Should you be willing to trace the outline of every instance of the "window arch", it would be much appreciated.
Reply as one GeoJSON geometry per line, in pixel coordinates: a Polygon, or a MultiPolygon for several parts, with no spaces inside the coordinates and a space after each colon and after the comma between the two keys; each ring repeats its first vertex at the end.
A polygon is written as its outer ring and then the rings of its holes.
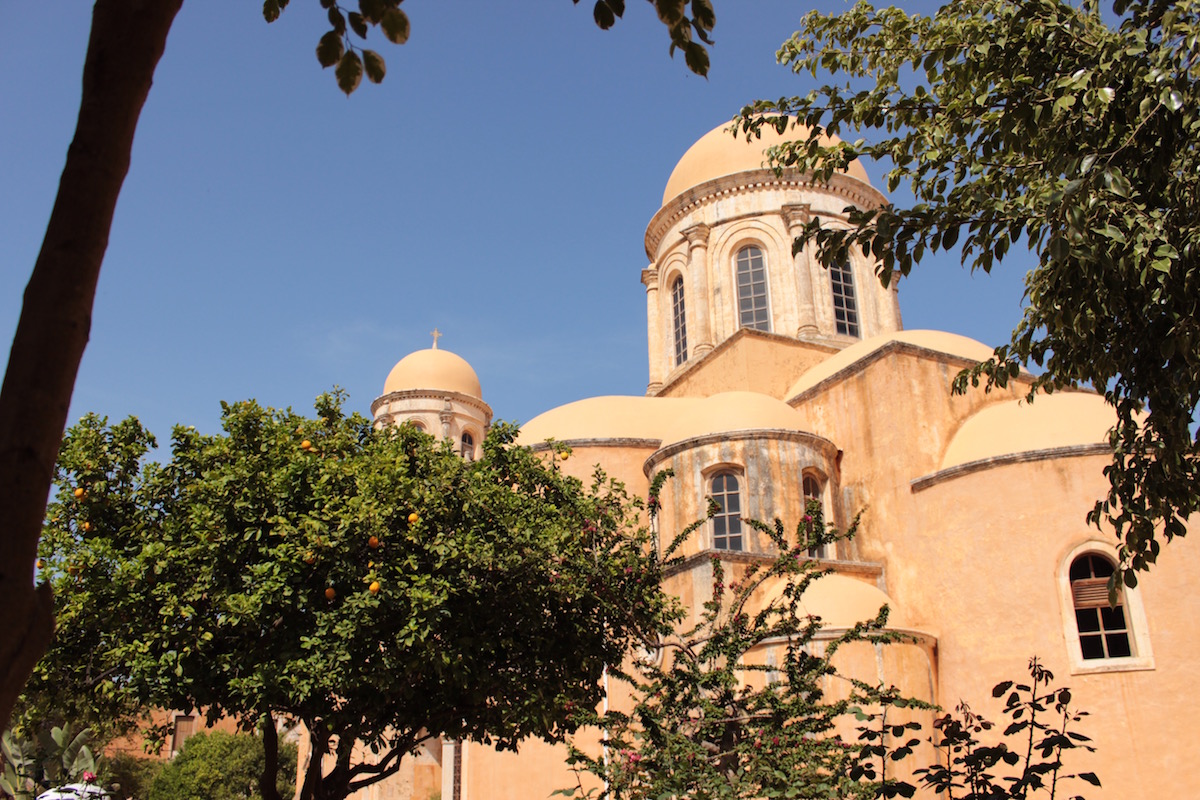
{"type": "Polygon", "coordinates": [[[716,502],[719,509],[712,519],[713,547],[717,549],[743,551],[743,536],[741,516],[741,502],[738,476],[732,471],[724,470],[713,475],[710,486],[712,499],[716,502]]]}
{"type": "Polygon", "coordinates": [[[830,270],[835,320],[837,333],[856,337],[860,336],[859,322],[855,290],[851,268],[849,262],[839,262],[830,266],[830,270]]]}
{"type": "Polygon", "coordinates": [[[738,311],[738,328],[750,328],[769,332],[771,328],[768,308],[766,271],[763,251],[758,246],[748,245],[739,250],[735,259],[737,283],[738,311]]]}
{"type": "Polygon", "coordinates": [[[682,276],[676,275],[670,285],[670,293],[673,316],[673,326],[675,363],[676,367],[687,360],[686,312],[685,307],[684,282],[682,276]]]}
{"type": "Polygon", "coordinates": [[[1064,632],[1073,674],[1129,670],[1152,669],[1154,665],[1145,616],[1139,593],[1136,589],[1121,586],[1115,607],[1109,605],[1108,582],[1115,569],[1115,563],[1107,553],[1111,546],[1098,542],[1088,542],[1077,547],[1064,559],[1059,576],[1064,632]]]}
{"type": "Polygon", "coordinates": [[[469,461],[473,461],[475,456],[475,444],[473,436],[470,432],[463,432],[461,436],[460,445],[460,453],[461,457],[469,461]]]}
{"type": "MultiPolygon", "coordinates": [[[[820,480],[813,473],[804,473],[802,480],[802,490],[806,515],[814,502],[820,508],[821,514],[819,518],[823,520],[824,516],[823,501],[823,493],[820,480]]],[[[827,545],[814,545],[807,548],[807,553],[810,558],[827,558],[827,545]]]]}

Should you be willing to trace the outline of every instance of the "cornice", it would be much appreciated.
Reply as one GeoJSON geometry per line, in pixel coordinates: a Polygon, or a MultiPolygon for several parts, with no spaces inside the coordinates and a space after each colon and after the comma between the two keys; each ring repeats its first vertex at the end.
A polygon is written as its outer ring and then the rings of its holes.
{"type": "Polygon", "coordinates": [[[813,433],[794,429],[774,428],[747,428],[692,437],[671,444],[656,451],[644,462],[643,473],[649,478],[655,468],[664,461],[684,451],[707,445],[735,441],[786,441],[802,443],[811,446],[820,451],[828,459],[835,459],[838,451],[837,447],[832,441],[813,433]]]}
{"type": "Polygon", "coordinates": [[[645,237],[645,250],[648,258],[654,263],[661,242],[667,231],[682,218],[703,206],[724,198],[764,190],[813,190],[844,199],[846,205],[868,208],[886,205],[886,197],[867,183],[843,174],[834,174],[827,184],[813,181],[809,174],[798,178],[793,174],[777,175],[772,169],[758,169],[726,175],[704,182],[681,193],[665,204],[654,216],[648,225],[645,237]]]}
{"type": "MultiPolygon", "coordinates": [[[[657,449],[661,443],[661,439],[655,439],[628,437],[614,437],[610,438],[598,437],[555,440],[554,446],[566,446],[572,448],[599,447],[657,449]]],[[[552,445],[548,442],[540,442],[526,446],[533,452],[543,452],[551,449],[552,445]]]]}
{"type": "Polygon", "coordinates": [[[1006,465],[1057,459],[1098,455],[1111,456],[1112,448],[1108,445],[1102,443],[1073,445],[1024,451],[975,460],[944,469],[910,481],[911,492],[915,494],[944,482],[978,472],[1006,465]]]}
{"type": "MultiPolygon", "coordinates": [[[[700,565],[708,565],[714,557],[724,562],[764,565],[768,566],[774,563],[778,557],[778,553],[724,550],[710,548],[685,557],[663,571],[664,577],[669,577],[692,569],[700,565]]],[[[828,559],[811,559],[835,574],[855,575],[876,580],[884,573],[882,563],[828,559]]]]}
{"type": "Polygon", "coordinates": [[[467,406],[483,413],[487,419],[491,420],[493,412],[490,406],[477,397],[453,391],[432,389],[413,389],[389,393],[377,398],[371,405],[371,412],[374,417],[379,409],[393,402],[403,400],[416,400],[429,399],[443,401],[448,400],[452,402],[467,406]]]}

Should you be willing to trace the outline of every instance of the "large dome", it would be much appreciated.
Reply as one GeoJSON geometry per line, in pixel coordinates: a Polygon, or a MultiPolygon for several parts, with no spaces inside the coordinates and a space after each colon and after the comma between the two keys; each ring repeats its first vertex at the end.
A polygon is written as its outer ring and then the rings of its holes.
{"type": "MultiPolygon", "coordinates": [[[[741,172],[762,169],[767,167],[766,149],[786,141],[799,139],[806,135],[806,128],[790,128],[781,136],[772,128],[764,128],[760,139],[748,141],[740,134],[735,138],[728,130],[730,126],[727,122],[704,135],[684,153],[668,179],[663,196],[663,205],[686,190],[716,178],[741,172]]],[[[869,180],[862,164],[856,160],[847,167],[847,175],[869,184],[869,180]]],[[[822,144],[835,144],[840,141],[836,136],[822,136],[822,144]]]]}
{"type": "Polygon", "coordinates": [[[482,393],[478,376],[467,361],[450,351],[435,349],[428,349],[415,352],[405,357],[392,368],[385,382],[383,394],[414,390],[437,390],[454,392],[481,399],[482,393]]]}

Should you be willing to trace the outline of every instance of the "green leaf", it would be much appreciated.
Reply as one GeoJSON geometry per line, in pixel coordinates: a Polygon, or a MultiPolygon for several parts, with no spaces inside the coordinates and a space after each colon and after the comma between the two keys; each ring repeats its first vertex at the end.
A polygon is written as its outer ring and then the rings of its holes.
{"type": "Polygon", "coordinates": [[[408,40],[410,32],[410,24],[407,15],[401,10],[397,8],[389,8],[383,15],[380,25],[387,39],[394,44],[403,44],[408,40]]]}

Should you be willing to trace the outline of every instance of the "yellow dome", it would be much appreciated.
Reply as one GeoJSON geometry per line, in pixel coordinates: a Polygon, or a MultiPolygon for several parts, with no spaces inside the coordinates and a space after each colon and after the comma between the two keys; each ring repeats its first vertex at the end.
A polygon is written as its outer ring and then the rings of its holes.
{"type": "MultiPolygon", "coordinates": [[[[740,133],[736,138],[727,130],[730,126],[726,123],[707,133],[688,149],[677,164],[667,182],[663,197],[663,205],[686,190],[716,178],[741,172],[767,168],[765,150],[769,147],[805,137],[807,128],[790,128],[781,136],[772,128],[763,128],[762,137],[748,142],[740,133]]],[[[869,184],[865,169],[858,160],[848,166],[845,174],[869,184]]],[[[840,141],[836,136],[821,136],[824,145],[835,144],[840,141]]]]}
{"type": "Polygon", "coordinates": [[[410,390],[437,390],[454,392],[482,399],[481,386],[477,374],[466,360],[449,351],[437,349],[427,349],[414,352],[400,360],[391,370],[385,382],[383,395],[410,390]]]}
{"type": "Polygon", "coordinates": [[[1107,432],[1116,422],[1115,412],[1099,395],[1087,392],[1063,392],[1036,397],[1033,403],[1010,401],[987,406],[965,421],[951,439],[942,462],[942,469],[1009,454],[1071,446],[1107,443],[1107,432]]]}
{"type": "MultiPolygon", "coordinates": [[[[874,586],[859,580],[838,574],[829,574],[814,580],[800,598],[800,613],[820,617],[826,627],[837,629],[849,628],[860,622],[874,619],[882,606],[889,605],[889,628],[903,626],[903,621],[887,594],[874,586]]],[[[781,577],[769,578],[752,597],[745,610],[752,616],[773,601],[785,602],[783,594],[787,581],[781,577]]]]}
{"type": "Polygon", "coordinates": [[[531,420],[521,428],[520,443],[533,446],[550,438],[562,440],[631,438],[660,440],[663,428],[668,426],[686,409],[692,408],[700,401],[690,398],[662,398],[639,396],[603,396],[576,401],[547,411],[531,420]]]}
{"type": "Polygon", "coordinates": [[[778,429],[799,430],[800,419],[797,411],[780,400],[759,393],[741,391],[721,393],[698,401],[690,408],[681,410],[669,427],[663,429],[662,446],[705,435],[744,430],[778,429]]]}

